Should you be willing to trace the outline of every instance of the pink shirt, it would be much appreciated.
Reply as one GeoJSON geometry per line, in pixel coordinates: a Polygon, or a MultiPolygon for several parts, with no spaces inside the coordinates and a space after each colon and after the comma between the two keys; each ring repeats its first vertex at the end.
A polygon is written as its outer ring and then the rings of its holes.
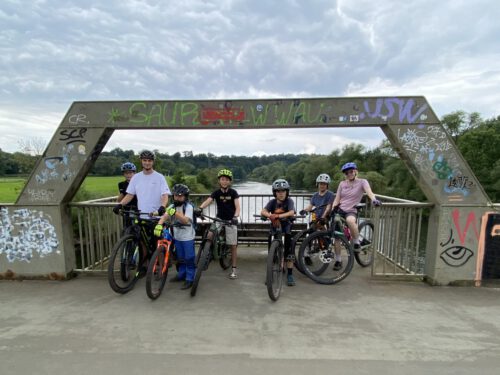
{"type": "Polygon", "coordinates": [[[365,192],[365,188],[369,187],[369,183],[366,179],[362,179],[356,178],[352,183],[345,180],[340,183],[338,187],[337,194],[340,198],[340,203],[339,208],[345,212],[357,212],[357,210],[353,207],[360,202],[365,192]]]}

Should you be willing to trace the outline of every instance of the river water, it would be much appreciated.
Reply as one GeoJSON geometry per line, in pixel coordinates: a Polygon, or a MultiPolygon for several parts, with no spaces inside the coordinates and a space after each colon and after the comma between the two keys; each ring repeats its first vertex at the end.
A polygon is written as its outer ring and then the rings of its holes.
{"type": "MultiPolygon", "coordinates": [[[[251,181],[244,181],[246,182],[236,183],[231,186],[241,195],[267,195],[267,197],[241,197],[240,201],[241,209],[241,219],[245,222],[255,222],[253,215],[256,214],[260,214],[261,209],[272,199],[272,186],[264,183],[251,181]]],[[[294,198],[296,212],[298,212],[304,208],[304,206],[308,204],[309,200],[306,198],[298,197],[294,198]]],[[[291,191],[292,194],[307,194],[302,191],[300,192],[291,191]]]]}

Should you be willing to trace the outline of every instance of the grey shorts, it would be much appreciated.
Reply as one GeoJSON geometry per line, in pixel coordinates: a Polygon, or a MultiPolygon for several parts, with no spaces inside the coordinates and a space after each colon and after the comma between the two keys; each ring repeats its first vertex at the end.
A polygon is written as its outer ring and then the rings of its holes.
{"type": "MultiPolygon", "coordinates": [[[[237,245],[238,241],[237,233],[238,235],[237,226],[235,225],[227,225],[225,226],[226,240],[226,244],[229,245],[237,245]]],[[[222,224],[217,222],[216,224],[218,229],[222,224]]]]}

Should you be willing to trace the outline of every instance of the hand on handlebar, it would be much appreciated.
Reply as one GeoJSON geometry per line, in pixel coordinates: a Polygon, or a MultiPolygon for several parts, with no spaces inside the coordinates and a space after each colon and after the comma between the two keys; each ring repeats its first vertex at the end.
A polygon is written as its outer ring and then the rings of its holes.
{"type": "Polygon", "coordinates": [[[375,198],[372,202],[373,205],[377,207],[381,206],[382,204],[382,202],[380,200],[376,199],[375,198]]]}
{"type": "Polygon", "coordinates": [[[118,204],[114,206],[113,209],[113,213],[117,215],[119,214],[119,212],[123,207],[123,205],[122,204],[118,204]]]}
{"type": "Polygon", "coordinates": [[[302,210],[298,213],[302,216],[306,215],[307,213],[308,212],[304,209],[302,210]]]}
{"type": "Polygon", "coordinates": [[[160,224],[157,224],[154,229],[154,235],[157,237],[161,237],[162,232],[163,228],[164,227],[160,224]]]}

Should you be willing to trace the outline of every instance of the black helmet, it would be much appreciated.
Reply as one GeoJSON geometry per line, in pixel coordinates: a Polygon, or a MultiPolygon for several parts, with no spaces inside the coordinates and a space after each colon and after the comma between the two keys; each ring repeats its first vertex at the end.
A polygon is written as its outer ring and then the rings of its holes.
{"type": "Polygon", "coordinates": [[[286,195],[288,198],[290,187],[289,183],[284,179],[276,179],[272,184],[272,188],[273,196],[276,197],[276,191],[279,190],[284,190],[286,191],[286,195]]]}
{"type": "Polygon", "coordinates": [[[144,159],[155,160],[155,156],[154,152],[148,150],[144,150],[140,152],[139,157],[141,160],[144,159]]]}
{"type": "Polygon", "coordinates": [[[190,191],[188,187],[189,186],[187,186],[183,184],[175,184],[173,187],[173,195],[184,195],[186,198],[186,200],[189,196],[190,191]]]}

